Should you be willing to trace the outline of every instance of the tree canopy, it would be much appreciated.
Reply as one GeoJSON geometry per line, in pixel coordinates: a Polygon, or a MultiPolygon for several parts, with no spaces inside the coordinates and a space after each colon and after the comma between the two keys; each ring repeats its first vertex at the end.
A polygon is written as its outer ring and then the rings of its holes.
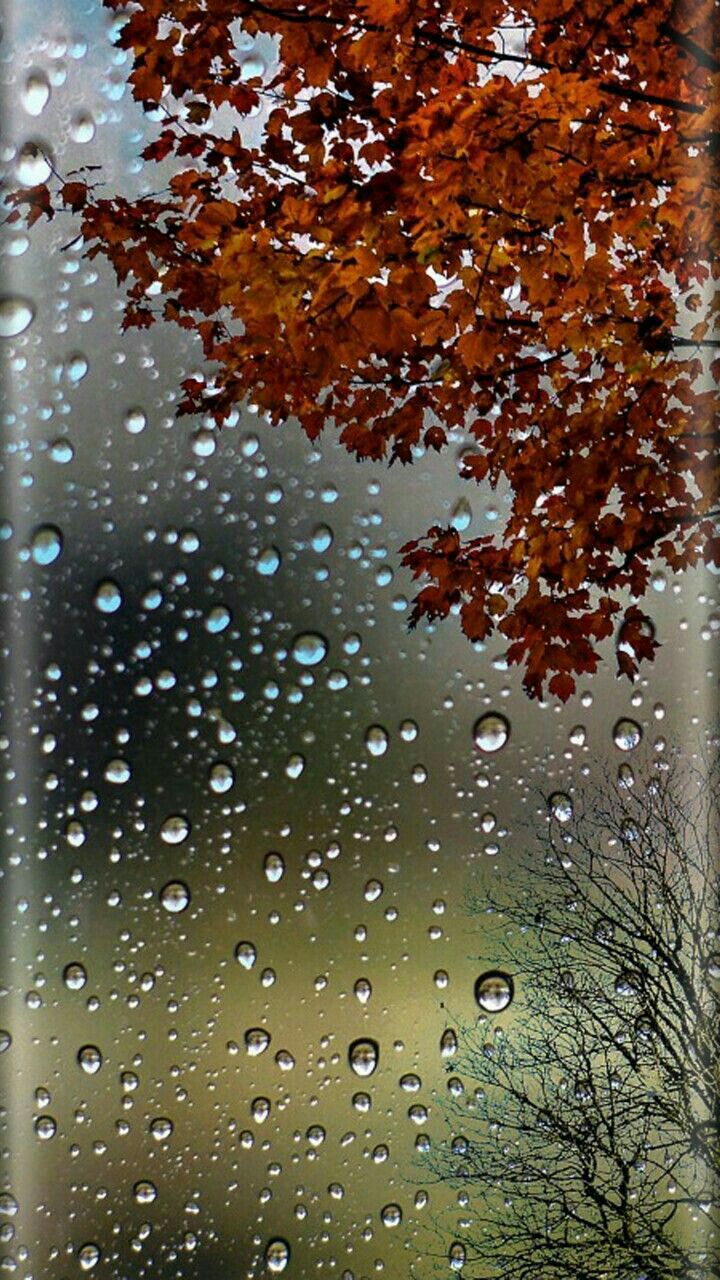
{"type": "MultiPolygon", "coordinates": [[[[530,693],[569,697],[577,675],[597,668],[599,644],[622,628],[618,669],[632,678],[657,645],[638,604],[658,559],[676,573],[702,560],[720,564],[713,390],[717,270],[716,150],[719,135],[714,1],[637,3],[633,0],[353,0],[140,0],[132,5],[118,42],[133,54],[133,94],[160,122],[144,158],[161,166],[155,194],[107,197],[80,174],[60,183],[59,202],[80,214],[88,253],[105,254],[128,289],[126,325],[146,326],[161,316],[199,334],[210,372],[186,378],[181,411],[210,413],[218,424],[250,398],[275,426],[294,418],[311,439],[332,428],[356,457],[411,462],[418,446],[441,450],[462,436],[461,475],[470,482],[500,486],[509,497],[508,523],[497,535],[462,538],[458,529],[436,526],[404,548],[405,562],[420,581],[412,621],[456,613],[472,641],[500,634],[530,693]],[[268,54],[265,65],[249,47],[253,37],[268,54]]],[[[43,187],[20,193],[32,216],[54,212],[59,200],[43,187]]],[[[125,0],[104,0],[110,9],[126,10],[125,0]]]]}

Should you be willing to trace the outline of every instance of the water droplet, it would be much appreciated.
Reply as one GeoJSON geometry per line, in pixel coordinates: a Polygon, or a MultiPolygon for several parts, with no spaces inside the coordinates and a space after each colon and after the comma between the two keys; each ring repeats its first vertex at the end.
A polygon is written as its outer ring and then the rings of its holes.
{"type": "Polygon", "coordinates": [[[573,814],[573,804],[570,796],[562,792],[554,792],[549,796],[548,804],[551,815],[558,821],[564,824],[572,820],[573,814]]]}
{"type": "Polygon", "coordinates": [[[95,1045],[85,1045],[78,1050],[77,1056],[77,1060],[82,1069],[88,1074],[96,1074],[101,1068],[103,1060],[100,1050],[95,1045]]]}
{"type": "Polygon", "coordinates": [[[123,601],[122,591],[118,583],[111,579],[103,579],[95,589],[94,598],[95,607],[101,612],[107,614],[115,613],[121,608],[123,601]]]}
{"type": "Polygon", "coordinates": [[[349,1064],[354,1073],[361,1077],[368,1077],[373,1074],[377,1067],[379,1059],[379,1046],[375,1040],[362,1038],[354,1041],[349,1045],[348,1056],[349,1064]]]}
{"type": "Polygon", "coordinates": [[[140,434],[145,428],[147,424],[147,417],[144,411],[138,407],[128,409],[123,419],[123,424],[125,429],[129,434],[134,435],[140,434]]]}
{"type": "Polygon", "coordinates": [[[265,1253],[265,1263],[267,1270],[274,1274],[280,1273],[286,1269],[290,1258],[290,1246],[286,1241],[280,1238],[276,1238],[268,1242],[265,1253]]]}
{"type": "Polygon", "coordinates": [[[285,870],[285,864],[281,854],[274,852],[269,852],[265,855],[264,862],[264,869],[267,880],[271,883],[277,883],[282,877],[285,870]]]}
{"type": "Polygon", "coordinates": [[[89,1241],[81,1247],[78,1252],[78,1259],[81,1270],[86,1271],[93,1270],[101,1258],[101,1251],[98,1245],[89,1241]]]}
{"type": "Polygon", "coordinates": [[[160,891],[160,902],[166,911],[173,914],[180,913],[187,909],[191,900],[190,888],[183,881],[173,880],[166,883],[160,891]]]}
{"type": "Polygon", "coordinates": [[[514,987],[512,978],[507,974],[497,971],[488,971],[480,976],[475,983],[475,999],[480,1008],[491,1013],[496,1013],[507,1008],[513,999],[514,987]]]}
{"type": "Polygon", "coordinates": [[[365,737],[365,744],[368,751],[372,756],[377,757],[384,755],[387,750],[389,741],[389,735],[382,725],[372,725],[366,730],[365,737]]]}
{"type": "Polygon", "coordinates": [[[69,463],[73,460],[75,453],[72,443],[66,437],[59,437],[50,444],[50,456],[53,461],[61,465],[65,465],[69,463]]]}
{"type": "Polygon", "coordinates": [[[155,1185],[152,1181],[143,1179],[138,1181],[134,1184],[133,1193],[135,1199],[138,1204],[149,1204],[155,1201],[157,1194],[157,1189],[155,1185]]]}
{"type": "Polygon", "coordinates": [[[298,753],[294,753],[289,757],[285,767],[285,775],[291,779],[296,779],[300,777],[304,770],[306,762],[304,756],[298,753]]]}
{"type": "Polygon", "coordinates": [[[45,1114],[37,1117],[34,1122],[34,1130],[40,1140],[45,1141],[52,1139],[55,1135],[57,1131],[57,1121],[50,1115],[45,1114]]]}
{"type": "Polygon", "coordinates": [[[41,566],[47,566],[55,562],[61,554],[63,549],[63,537],[60,529],[50,524],[43,524],[34,530],[31,543],[31,553],[34,563],[41,566]]]}
{"type": "Polygon", "coordinates": [[[448,1261],[451,1269],[457,1271],[461,1270],[465,1263],[466,1259],[466,1250],[463,1244],[459,1242],[454,1242],[450,1247],[448,1254],[448,1261]]]}
{"type": "Polygon", "coordinates": [[[196,457],[205,458],[212,456],[215,452],[216,448],[216,441],[214,433],[210,430],[201,427],[194,435],[192,439],[192,450],[196,457]]]}
{"type": "Polygon", "coordinates": [[[263,576],[273,576],[279,569],[281,562],[281,555],[278,549],[274,546],[268,546],[261,551],[256,560],[256,568],[259,574],[263,576]]]}
{"type": "Polygon", "coordinates": [[[85,985],[87,981],[87,974],[83,965],[78,962],[71,962],[65,966],[63,973],[63,980],[66,987],[70,990],[74,991],[81,990],[85,985]]]}
{"type": "Polygon", "coordinates": [[[325,659],[328,649],[327,641],[320,634],[313,632],[305,632],[296,636],[292,646],[292,656],[299,665],[309,667],[317,665],[325,659]]]}
{"type": "Polygon", "coordinates": [[[392,1203],[383,1207],[380,1215],[384,1226],[388,1228],[396,1228],[402,1221],[402,1211],[399,1205],[392,1203]]]}
{"type": "Polygon", "coordinates": [[[476,721],[473,731],[473,738],[476,746],[485,753],[494,753],[503,748],[507,742],[510,734],[510,724],[504,716],[498,713],[491,712],[483,715],[476,721]]]}
{"type": "Polygon", "coordinates": [[[319,524],[313,531],[311,539],[311,546],[315,552],[322,553],[328,550],[332,544],[334,535],[332,530],[327,524],[319,524]]]}
{"type": "Polygon", "coordinates": [[[271,1108],[271,1104],[269,1099],[265,1097],[257,1097],[252,1101],[250,1110],[253,1120],[257,1123],[264,1123],[270,1115],[271,1108]]]}
{"type": "Polygon", "coordinates": [[[270,1043],[271,1039],[269,1032],[262,1028],[251,1028],[245,1031],[244,1040],[248,1055],[253,1056],[258,1056],[266,1051],[270,1043]]]}
{"type": "Polygon", "coordinates": [[[234,771],[229,764],[222,762],[218,762],[211,767],[209,776],[210,786],[211,790],[217,794],[223,794],[230,790],[234,785],[235,777],[234,771]]]}
{"type": "Polygon", "coordinates": [[[94,120],[91,114],[85,111],[76,113],[72,119],[69,132],[73,141],[80,144],[85,144],[91,141],[95,137],[96,128],[94,120]]]}
{"type": "Polygon", "coordinates": [[[154,1117],[150,1123],[149,1129],[150,1133],[155,1140],[159,1142],[168,1140],[172,1135],[174,1127],[172,1120],[166,1117],[154,1117]]]}
{"type": "Polygon", "coordinates": [[[31,140],[24,143],[18,154],[15,167],[16,176],[21,185],[31,187],[45,183],[53,172],[48,157],[48,148],[44,144],[31,140]]]}
{"type": "Polygon", "coordinates": [[[185,841],[189,836],[191,829],[191,825],[188,818],[184,815],[179,814],[175,814],[166,818],[160,829],[160,835],[162,840],[169,845],[177,845],[185,841]]]}
{"type": "Polygon", "coordinates": [[[0,1054],[5,1052],[12,1046],[12,1038],[11,1033],[4,1029],[0,1029],[0,1054]]]}
{"type": "Polygon", "coordinates": [[[19,336],[27,330],[35,317],[35,307],[33,303],[24,297],[18,297],[2,296],[0,300],[0,338],[13,338],[19,336]]]}
{"type": "Polygon", "coordinates": [[[50,83],[43,71],[33,70],[27,75],[22,95],[22,104],[25,111],[33,117],[38,117],[42,112],[50,99],[51,93],[50,83]]]}
{"type": "Polygon", "coordinates": [[[443,1033],[440,1040],[440,1052],[442,1058],[448,1058],[454,1056],[458,1048],[457,1034],[453,1028],[447,1028],[443,1033]]]}
{"type": "Polygon", "coordinates": [[[615,982],[615,992],[618,996],[625,997],[632,997],[638,995],[642,986],[642,975],[631,970],[627,970],[620,973],[615,982]]]}
{"type": "Polygon", "coordinates": [[[364,978],[358,978],[354,984],[353,990],[356,997],[361,1004],[366,1005],[372,996],[372,986],[368,979],[364,978]]]}
{"type": "Polygon", "coordinates": [[[116,785],[121,785],[127,782],[131,776],[131,768],[127,761],[119,757],[108,762],[105,768],[104,775],[105,780],[116,785]]]}
{"type": "Polygon", "coordinates": [[[620,750],[629,752],[637,747],[642,738],[642,729],[636,722],[628,718],[621,718],[616,723],[613,730],[613,739],[615,744],[620,750]]]}
{"type": "Polygon", "coordinates": [[[218,634],[223,632],[230,624],[232,620],[232,614],[229,608],[224,605],[217,605],[212,608],[207,615],[205,622],[205,629],[212,634],[218,634]]]}
{"type": "Polygon", "coordinates": [[[239,941],[235,948],[235,958],[244,968],[248,970],[252,968],[256,962],[257,952],[254,944],[248,941],[239,941]]]}
{"type": "Polygon", "coordinates": [[[87,373],[89,366],[87,358],[81,353],[74,353],[68,360],[65,367],[65,372],[68,380],[71,384],[76,385],[80,383],[87,373]]]}
{"type": "Polygon", "coordinates": [[[472,510],[469,502],[467,498],[463,496],[455,503],[451,513],[451,524],[457,531],[462,532],[468,528],[472,520],[472,510]]]}

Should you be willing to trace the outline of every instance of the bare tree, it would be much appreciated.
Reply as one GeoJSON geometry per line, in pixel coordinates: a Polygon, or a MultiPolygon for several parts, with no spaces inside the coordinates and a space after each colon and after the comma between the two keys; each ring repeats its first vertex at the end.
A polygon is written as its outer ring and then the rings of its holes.
{"type": "Polygon", "coordinates": [[[498,971],[477,988],[479,1003],[495,1009],[462,1035],[460,1055],[449,1065],[452,1135],[430,1159],[438,1178],[461,1188],[462,1218],[446,1259],[466,1277],[504,1277],[508,1280],[702,1280],[720,1275],[718,1240],[720,964],[718,917],[719,797],[717,764],[694,772],[678,763],[654,767],[642,783],[609,784],[574,816],[564,801],[552,798],[546,848],[492,900],[477,898],[470,906],[492,929],[498,971]]]}

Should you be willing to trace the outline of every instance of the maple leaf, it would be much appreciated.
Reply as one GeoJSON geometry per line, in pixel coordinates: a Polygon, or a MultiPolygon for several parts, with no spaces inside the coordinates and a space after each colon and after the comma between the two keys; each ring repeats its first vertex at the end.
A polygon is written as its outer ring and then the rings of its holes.
{"type": "Polygon", "coordinates": [[[706,358],[717,347],[719,218],[713,167],[718,135],[716,21],[713,0],[697,0],[684,18],[674,1],[569,6],[560,0],[527,0],[521,13],[507,0],[485,5],[445,0],[440,23],[435,0],[307,0],[300,6],[252,0],[203,0],[203,5],[135,0],[118,41],[132,56],[132,92],[150,112],[162,100],[168,111],[144,153],[147,165],[180,157],[163,198],[100,199],[80,181],[11,194],[9,219],[51,217],[62,207],[78,217],[88,256],[105,255],[129,292],[125,326],[150,326],[158,315],[198,334],[213,371],[213,396],[200,379],[185,381],[179,413],[210,413],[220,426],[234,404],[253,398],[275,426],[294,419],[312,440],[328,423],[355,456],[412,463],[416,444],[444,450],[457,428],[473,441],[459,469],[465,483],[501,486],[510,498],[506,527],[497,536],[463,542],[456,531],[434,527],[401,552],[418,585],[411,622],[457,613],[471,640],[501,634],[530,694],[568,699],[622,615],[616,646],[619,673],[633,680],[658,647],[641,610],[626,599],[645,594],[656,561],[679,572],[703,559],[718,564],[717,400],[706,358]],[[275,63],[247,85],[237,52],[237,26],[274,49],[275,63]],[[266,100],[272,105],[253,142],[242,132],[246,117],[266,100]],[[161,288],[156,312],[141,303],[150,284],[161,288]],[[511,26],[519,35],[511,49],[504,38],[511,26]]]}

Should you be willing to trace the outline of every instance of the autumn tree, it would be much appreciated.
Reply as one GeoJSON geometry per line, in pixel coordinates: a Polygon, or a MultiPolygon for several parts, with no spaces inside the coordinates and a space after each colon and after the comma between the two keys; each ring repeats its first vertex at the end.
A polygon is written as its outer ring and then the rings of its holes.
{"type": "Polygon", "coordinates": [[[638,606],[656,559],[676,572],[703,560],[720,563],[712,375],[717,292],[716,167],[718,117],[715,1],[525,0],[168,0],[104,0],[108,8],[129,13],[118,42],[133,54],[132,92],[158,123],[143,156],[160,167],[154,193],[132,200],[76,177],[19,194],[33,218],[63,205],[81,215],[87,253],[106,255],[127,287],[126,325],[148,325],[161,316],[200,336],[209,373],[186,378],[181,411],[210,413],[218,425],[248,398],[277,426],[294,418],[312,440],[329,427],[356,457],[410,462],[418,445],[440,450],[461,434],[463,478],[504,488],[511,500],[506,527],[497,535],[462,539],[456,529],[435,527],[405,548],[405,562],[420,580],[412,621],[459,612],[463,629],[475,641],[499,631],[531,694],[571,695],[575,675],[596,669],[599,643],[622,628],[618,669],[631,677],[657,644],[638,606]]]}
{"type": "MultiPolygon", "coordinates": [[[[461,1188],[463,1221],[453,1241],[445,1241],[443,1257],[468,1280],[705,1280],[720,1275],[720,1118],[717,1087],[720,1062],[719,769],[693,775],[676,765],[667,772],[655,771],[633,787],[590,796],[591,808],[565,825],[553,817],[545,847],[493,898],[479,897],[472,906],[482,924],[482,952],[494,946],[498,968],[508,974],[479,990],[479,1003],[491,1010],[461,1037],[461,1054],[448,1062],[451,1134],[441,1150],[428,1158],[438,1178],[461,1188]]],[[[568,819],[567,802],[560,802],[553,811],[568,819]]]]}

